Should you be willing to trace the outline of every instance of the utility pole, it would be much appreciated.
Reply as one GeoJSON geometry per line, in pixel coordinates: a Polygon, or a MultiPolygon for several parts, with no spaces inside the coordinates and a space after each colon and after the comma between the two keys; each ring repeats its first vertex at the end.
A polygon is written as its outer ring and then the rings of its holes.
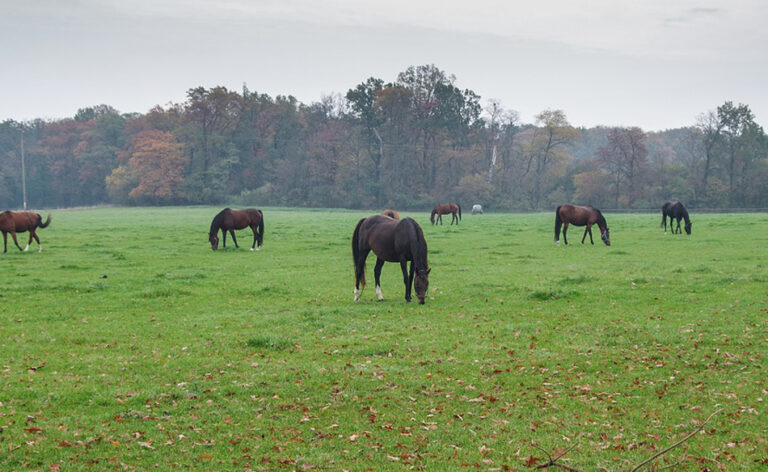
{"type": "Polygon", "coordinates": [[[23,210],[27,210],[26,180],[25,171],[25,165],[24,142],[24,138],[23,127],[21,130],[21,159],[22,181],[23,205],[23,210]]]}

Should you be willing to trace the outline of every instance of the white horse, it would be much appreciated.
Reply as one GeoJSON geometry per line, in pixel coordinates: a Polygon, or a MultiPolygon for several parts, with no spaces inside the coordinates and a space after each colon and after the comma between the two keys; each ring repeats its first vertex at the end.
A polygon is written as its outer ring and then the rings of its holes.
{"type": "Polygon", "coordinates": [[[482,206],[479,204],[474,204],[471,211],[472,214],[483,214],[482,206]]]}

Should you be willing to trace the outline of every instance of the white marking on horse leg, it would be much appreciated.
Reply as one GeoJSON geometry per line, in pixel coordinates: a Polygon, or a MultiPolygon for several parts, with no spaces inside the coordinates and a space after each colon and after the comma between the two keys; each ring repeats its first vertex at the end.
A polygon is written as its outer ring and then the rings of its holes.
{"type": "Polygon", "coordinates": [[[256,251],[260,251],[261,247],[260,245],[256,247],[256,251]]]}
{"type": "Polygon", "coordinates": [[[27,252],[29,248],[29,244],[27,244],[24,249],[24,252],[27,252]]]}
{"type": "Polygon", "coordinates": [[[251,250],[249,251],[254,252],[254,248],[253,247],[249,249],[251,250]]]}
{"type": "Polygon", "coordinates": [[[376,294],[378,298],[379,301],[385,300],[382,294],[381,288],[378,284],[376,287],[376,294]]]}
{"type": "Polygon", "coordinates": [[[41,253],[42,251],[42,245],[40,244],[38,244],[38,252],[41,253]]]}
{"type": "Polygon", "coordinates": [[[560,244],[560,240],[557,240],[556,243],[556,244],[559,248],[560,244]]]}
{"type": "Polygon", "coordinates": [[[360,291],[356,288],[355,287],[354,294],[354,301],[356,302],[360,300],[360,291]]]}

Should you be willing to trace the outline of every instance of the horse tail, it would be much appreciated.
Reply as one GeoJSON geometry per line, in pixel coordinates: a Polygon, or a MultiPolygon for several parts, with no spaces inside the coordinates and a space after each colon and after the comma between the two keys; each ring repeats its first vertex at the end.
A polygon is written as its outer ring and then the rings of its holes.
{"type": "Polygon", "coordinates": [[[362,218],[357,224],[353,233],[352,242],[352,248],[355,271],[356,280],[359,280],[363,289],[366,285],[365,276],[365,264],[361,253],[359,240],[361,227],[366,218],[362,218]]]}
{"type": "Polygon", "coordinates": [[[434,217],[438,209],[434,208],[431,213],[430,217],[430,221],[434,226],[435,220],[434,222],[434,217]]]}
{"type": "Polygon", "coordinates": [[[555,234],[555,242],[559,241],[560,231],[561,231],[562,221],[559,213],[561,206],[556,207],[556,211],[555,228],[554,227],[555,234]]]}
{"type": "Polygon", "coordinates": [[[261,210],[257,210],[259,214],[260,218],[259,217],[258,232],[258,238],[257,242],[259,247],[262,246],[263,242],[264,232],[264,220],[263,213],[261,210]]]}
{"type": "Polygon", "coordinates": [[[49,213],[45,222],[42,221],[42,218],[40,214],[37,214],[38,222],[37,220],[37,225],[41,228],[45,228],[49,226],[52,218],[50,214],[49,213]]]}
{"type": "Polygon", "coordinates": [[[459,220],[461,220],[462,213],[460,204],[457,203],[458,211],[459,220]]]}

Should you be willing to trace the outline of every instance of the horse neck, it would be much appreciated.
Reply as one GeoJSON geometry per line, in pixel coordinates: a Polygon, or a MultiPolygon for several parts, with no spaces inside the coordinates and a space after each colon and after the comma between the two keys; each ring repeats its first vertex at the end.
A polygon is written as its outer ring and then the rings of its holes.
{"type": "Polygon", "coordinates": [[[216,215],[212,221],[211,226],[209,232],[209,236],[214,235],[218,232],[221,227],[224,214],[224,212],[223,211],[216,215]]]}
{"type": "Polygon", "coordinates": [[[607,222],[601,212],[598,211],[596,224],[597,224],[602,234],[605,231],[607,227],[607,222]]]}

